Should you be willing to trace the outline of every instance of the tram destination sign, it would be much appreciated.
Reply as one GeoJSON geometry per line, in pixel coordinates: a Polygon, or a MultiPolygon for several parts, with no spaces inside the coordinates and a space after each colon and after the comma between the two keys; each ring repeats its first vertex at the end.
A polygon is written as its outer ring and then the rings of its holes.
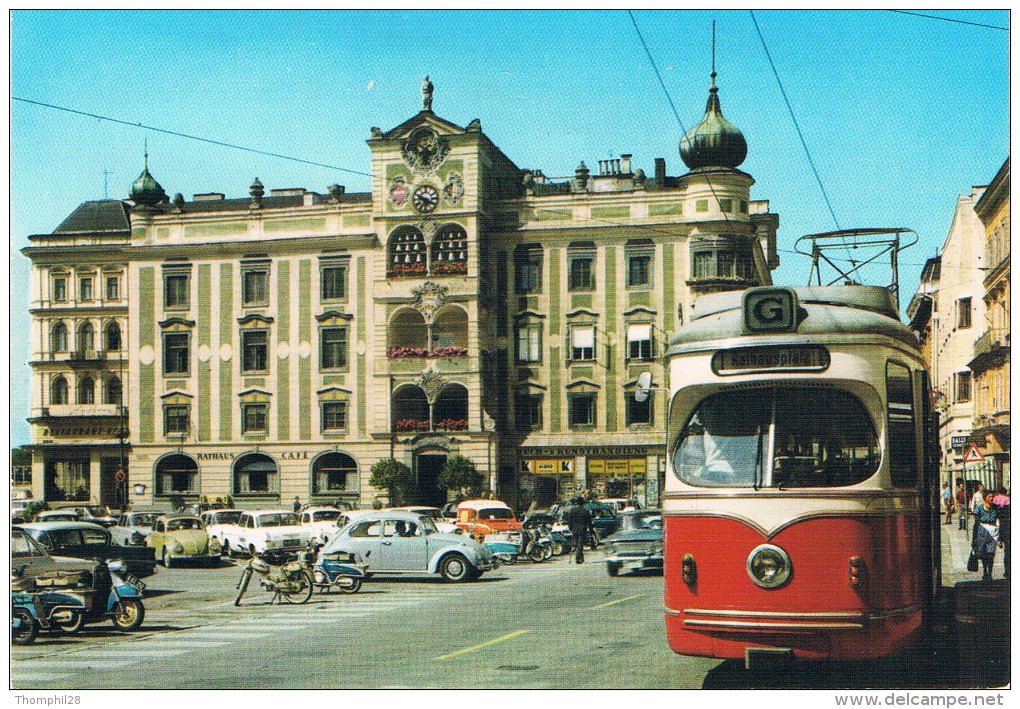
{"type": "Polygon", "coordinates": [[[776,346],[736,348],[720,350],[712,358],[712,368],[715,373],[722,376],[764,371],[793,371],[820,372],[829,368],[830,358],[827,348],[809,345],[807,346],[776,346]]]}

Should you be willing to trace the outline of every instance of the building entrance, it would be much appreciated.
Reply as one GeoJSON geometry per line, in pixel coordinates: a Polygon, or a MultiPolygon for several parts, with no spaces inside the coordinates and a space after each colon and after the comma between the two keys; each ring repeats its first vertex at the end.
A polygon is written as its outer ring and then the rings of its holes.
{"type": "Polygon", "coordinates": [[[446,462],[448,456],[440,454],[422,454],[417,456],[416,466],[417,468],[418,504],[442,508],[447,502],[447,491],[440,486],[438,482],[439,474],[446,462]]]}

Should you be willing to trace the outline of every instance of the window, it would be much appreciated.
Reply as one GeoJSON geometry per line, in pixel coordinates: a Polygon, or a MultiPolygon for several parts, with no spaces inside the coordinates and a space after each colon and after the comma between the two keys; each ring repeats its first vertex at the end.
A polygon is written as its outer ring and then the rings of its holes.
{"type": "Polygon", "coordinates": [[[650,324],[632,324],[628,326],[628,359],[649,360],[653,358],[653,347],[650,324]]]}
{"type": "Polygon", "coordinates": [[[94,328],[90,323],[86,322],[80,328],[78,333],[76,350],[81,353],[85,353],[92,352],[95,348],[94,328]]]}
{"type": "Polygon", "coordinates": [[[749,251],[717,250],[699,250],[693,254],[693,263],[692,274],[695,279],[702,279],[725,278],[747,280],[754,280],[755,275],[753,259],[749,251]]]}
{"type": "Polygon", "coordinates": [[[164,407],[164,434],[187,434],[190,424],[190,407],[187,405],[169,405],[164,407]]]}
{"type": "Polygon", "coordinates": [[[571,428],[578,427],[595,426],[595,405],[596,397],[595,393],[573,393],[568,395],[569,415],[569,425],[571,428]]]}
{"type": "Polygon", "coordinates": [[[117,322],[110,322],[106,329],[106,349],[110,351],[119,351],[121,348],[121,329],[117,322]]]}
{"type": "Polygon", "coordinates": [[[635,399],[633,391],[625,395],[626,403],[626,421],[627,425],[646,425],[652,423],[652,407],[653,397],[650,393],[644,400],[640,402],[635,399]]]}
{"type": "Polygon", "coordinates": [[[95,385],[94,381],[91,377],[85,376],[78,381],[77,403],[81,404],[90,405],[95,403],[95,385]]]}
{"type": "Polygon", "coordinates": [[[730,198],[720,198],[719,203],[720,211],[729,213],[733,211],[733,200],[730,198]]]}
{"type": "Polygon", "coordinates": [[[347,270],[346,266],[333,265],[322,267],[320,272],[321,282],[321,301],[340,300],[346,298],[346,288],[347,270]]]}
{"type": "Polygon", "coordinates": [[[111,301],[116,301],[120,300],[119,277],[115,276],[108,276],[106,279],[106,300],[111,301]]]}
{"type": "Polygon", "coordinates": [[[338,328],[325,328],[321,329],[320,352],[320,363],[322,369],[345,369],[348,365],[347,328],[340,327],[338,328]]]}
{"type": "MultiPolygon", "coordinates": [[[[279,475],[276,463],[268,456],[258,453],[254,453],[241,457],[236,461],[234,471],[234,494],[269,493],[279,494],[279,475]]],[[[277,526],[288,523],[283,520],[292,516],[288,514],[279,516],[277,521],[270,523],[265,519],[259,526],[277,526]]],[[[248,521],[247,526],[252,527],[256,526],[248,514],[248,521]]],[[[295,521],[297,516],[293,514],[295,521]]]]}
{"type": "Polygon", "coordinates": [[[114,404],[119,405],[122,401],[122,384],[120,379],[116,377],[112,377],[107,380],[105,388],[104,403],[109,404],[114,404]]]}
{"type": "Polygon", "coordinates": [[[187,309],[189,305],[190,277],[188,274],[174,273],[164,275],[164,304],[166,308],[177,309],[187,309]]]}
{"type": "Polygon", "coordinates": [[[341,431],[346,429],[347,406],[347,402],[326,402],[322,404],[322,431],[341,431]]]}
{"type": "Polygon", "coordinates": [[[164,338],[164,374],[187,374],[189,370],[190,350],[189,333],[165,333],[164,338]]]}
{"type": "Polygon", "coordinates": [[[542,406],[543,398],[541,394],[517,394],[515,402],[515,409],[516,427],[520,430],[528,430],[541,428],[542,424],[542,406]]]}
{"type": "Polygon", "coordinates": [[[353,458],[343,453],[333,452],[318,457],[313,464],[313,494],[341,494],[345,492],[357,492],[357,465],[353,458]]]}
{"type": "Polygon", "coordinates": [[[452,274],[467,274],[468,242],[466,233],[460,226],[450,223],[437,232],[432,242],[431,249],[431,263],[430,270],[433,275],[452,274]]]}
{"type": "Polygon", "coordinates": [[[83,302],[93,301],[93,277],[82,277],[79,282],[79,300],[83,302]]]}
{"type": "Polygon", "coordinates": [[[68,384],[66,378],[62,375],[54,379],[51,388],[51,404],[58,405],[63,405],[68,403],[68,384]]]}
{"type": "Polygon", "coordinates": [[[248,269],[244,271],[242,275],[242,304],[247,306],[254,305],[264,305],[268,304],[268,270],[259,269],[255,270],[248,269]]]}
{"type": "Polygon", "coordinates": [[[915,432],[912,380],[910,371],[906,366],[893,362],[887,362],[887,387],[889,430],[888,452],[892,484],[896,487],[911,487],[917,484],[917,443],[915,432]]]}
{"type": "Polygon", "coordinates": [[[194,460],[187,455],[175,454],[163,458],[156,464],[156,495],[183,494],[198,494],[198,467],[194,460]]]}
{"type": "Polygon", "coordinates": [[[571,359],[576,361],[595,360],[595,329],[594,325],[580,326],[571,327],[571,359]]]}
{"type": "Polygon", "coordinates": [[[416,227],[405,225],[394,230],[389,237],[388,253],[387,278],[394,277],[412,277],[425,276],[427,269],[427,247],[424,235],[416,227]]]}
{"type": "Polygon", "coordinates": [[[696,212],[708,212],[708,199],[700,199],[696,201],[696,212]]]}
{"type": "Polygon", "coordinates": [[[266,433],[268,429],[268,404],[260,403],[255,404],[244,404],[242,407],[242,433],[266,433]]]}
{"type": "Polygon", "coordinates": [[[627,285],[630,287],[651,285],[650,272],[651,256],[647,255],[628,255],[627,285]]]}
{"type": "Polygon", "coordinates": [[[268,330],[243,330],[241,334],[242,346],[242,372],[265,372],[268,367],[268,330]]]}
{"type": "Polygon", "coordinates": [[[53,280],[53,301],[58,302],[67,302],[67,279],[64,277],[55,277],[53,280]]]}
{"type": "Polygon", "coordinates": [[[837,487],[859,483],[875,474],[881,461],[881,449],[873,422],[863,404],[852,394],[838,390],[786,387],[771,387],[752,390],[721,392],[702,400],[688,420],[671,450],[672,468],[682,481],[701,487],[837,487]]]}
{"type": "Polygon", "coordinates": [[[970,328],[972,324],[972,297],[966,297],[957,300],[957,329],[963,329],[970,328]]]}
{"type": "Polygon", "coordinates": [[[956,372],[954,376],[955,402],[969,402],[971,399],[971,392],[972,374],[969,370],[962,372],[956,372]]]}
{"type": "Polygon", "coordinates": [[[585,255],[583,256],[572,256],[570,259],[570,272],[569,276],[570,290],[579,291],[592,290],[594,287],[594,278],[593,273],[594,255],[585,255]]]}
{"type": "Polygon", "coordinates": [[[517,361],[520,363],[537,363],[541,362],[541,335],[542,329],[541,324],[537,323],[524,324],[519,326],[518,331],[517,361]]]}
{"type": "Polygon", "coordinates": [[[48,460],[45,464],[45,499],[49,501],[88,501],[90,496],[90,474],[88,458],[80,459],[66,459],[48,460]]]}
{"type": "Polygon", "coordinates": [[[516,292],[520,294],[535,293],[541,292],[542,284],[542,260],[543,256],[542,247],[536,244],[521,245],[516,248],[514,253],[515,269],[515,284],[516,292]]]}
{"type": "Polygon", "coordinates": [[[68,331],[66,325],[62,322],[58,322],[53,327],[51,334],[51,350],[54,352],[64,352],[68,351],[68,331]]]}

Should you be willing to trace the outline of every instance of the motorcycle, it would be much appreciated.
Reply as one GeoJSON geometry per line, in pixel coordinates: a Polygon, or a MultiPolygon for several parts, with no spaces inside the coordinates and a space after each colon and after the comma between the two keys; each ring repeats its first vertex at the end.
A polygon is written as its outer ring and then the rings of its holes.
{"type": "MultiPolygon", "coordinates": [[[[24,567],[12,571],[12,594],[11,639],[13,645],[25,645],[33,643],[40,630],[56,633],[63,632],[61,625],[71,623],[86,613],[86,602],[82,595],[73,591],[39,591],[34,578],[22,578],[24,567]]],[[[77,578],[65,577],[69,586],[77,584],[77,578]]]]}
{"type": "Polygon", "coordinates": [[[518,532],[496,533],[485,536],[483,545],[491,550],[496,557],[501,563],[514,564],[519,558],[524,557],[536,563],[547,560],[553,555],[552,544],[549,538],[538,529],[529,529],[518,532]]]}
{"type": "Polygon", "coordinates": [[[367,578],[368,565],[361,565],[354,563],[353,555],[342,552],[336,552],[320,557],[315,564],[313,571],[314,585],[322,593],[327,593],[334,588],[344,593],[356,593],[361,587],[363,579],[367,578]]]}
{"type": "Polygon", "coordinates": [[[259,582],[263,589],[274,594],[270,604],[285,600],[289,603],[303,604],[309,600],[312,594],[314,584],[308,556],[312,552],[304,551],[295,557],[282,557],[272,554],[252,555],[244,567],[237,586],[238,591],[234,602],[234,606],[239,606],[242,598],[247,589],[254,574],[257,573],[262,577],[259,582]]]}

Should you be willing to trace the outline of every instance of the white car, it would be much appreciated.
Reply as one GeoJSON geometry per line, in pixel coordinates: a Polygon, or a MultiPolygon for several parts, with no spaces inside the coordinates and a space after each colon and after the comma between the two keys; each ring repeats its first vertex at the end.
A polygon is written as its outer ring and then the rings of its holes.
{"type": "Polygon", "coordinates": [[[345,511],[332,507],[306,507],[300,514],[300,524],[308,529],[314,539],[321,543],[325,543],[331,537],[351,519],[346,515],[345,511]]]}
{"type": "Polygon", "coordinates": [[[215,539],[222,544],[225,540],[224,531],[229,528],[235,527],[244,511],[239,509],[209,509],[199,515],[201,520],[204,525],[210,540],[215,539]]]}
{"type": "Polygon", "coordinates": [[[235,525],[225,525],[222,529],[222,546],[228,556],[238,553],[261,554],[270,551],[298,550],[307,547],[312,537],[310,530],[299,523],[299,515],[287,510],[243,511],[235,525]]]}
{"type": "Polygon", "coordinates": [[[164,513],[154,510],[137,510],[123,513],[118,520],[117,524],[110,528],[112,542],[117,545],[124,546],[145,546],[147,537],[151,533],[155,519],[164,513]]]}
{"type": "Polygon", "coordinates": [[[465,534],[464,530],[457,526],[453,521],[448,518],[443,516],[443,512],[439,508],[423,506],[404,506],[390,509],[403,510],[431,518],[440,533],[455,534],[465,534]]]}

